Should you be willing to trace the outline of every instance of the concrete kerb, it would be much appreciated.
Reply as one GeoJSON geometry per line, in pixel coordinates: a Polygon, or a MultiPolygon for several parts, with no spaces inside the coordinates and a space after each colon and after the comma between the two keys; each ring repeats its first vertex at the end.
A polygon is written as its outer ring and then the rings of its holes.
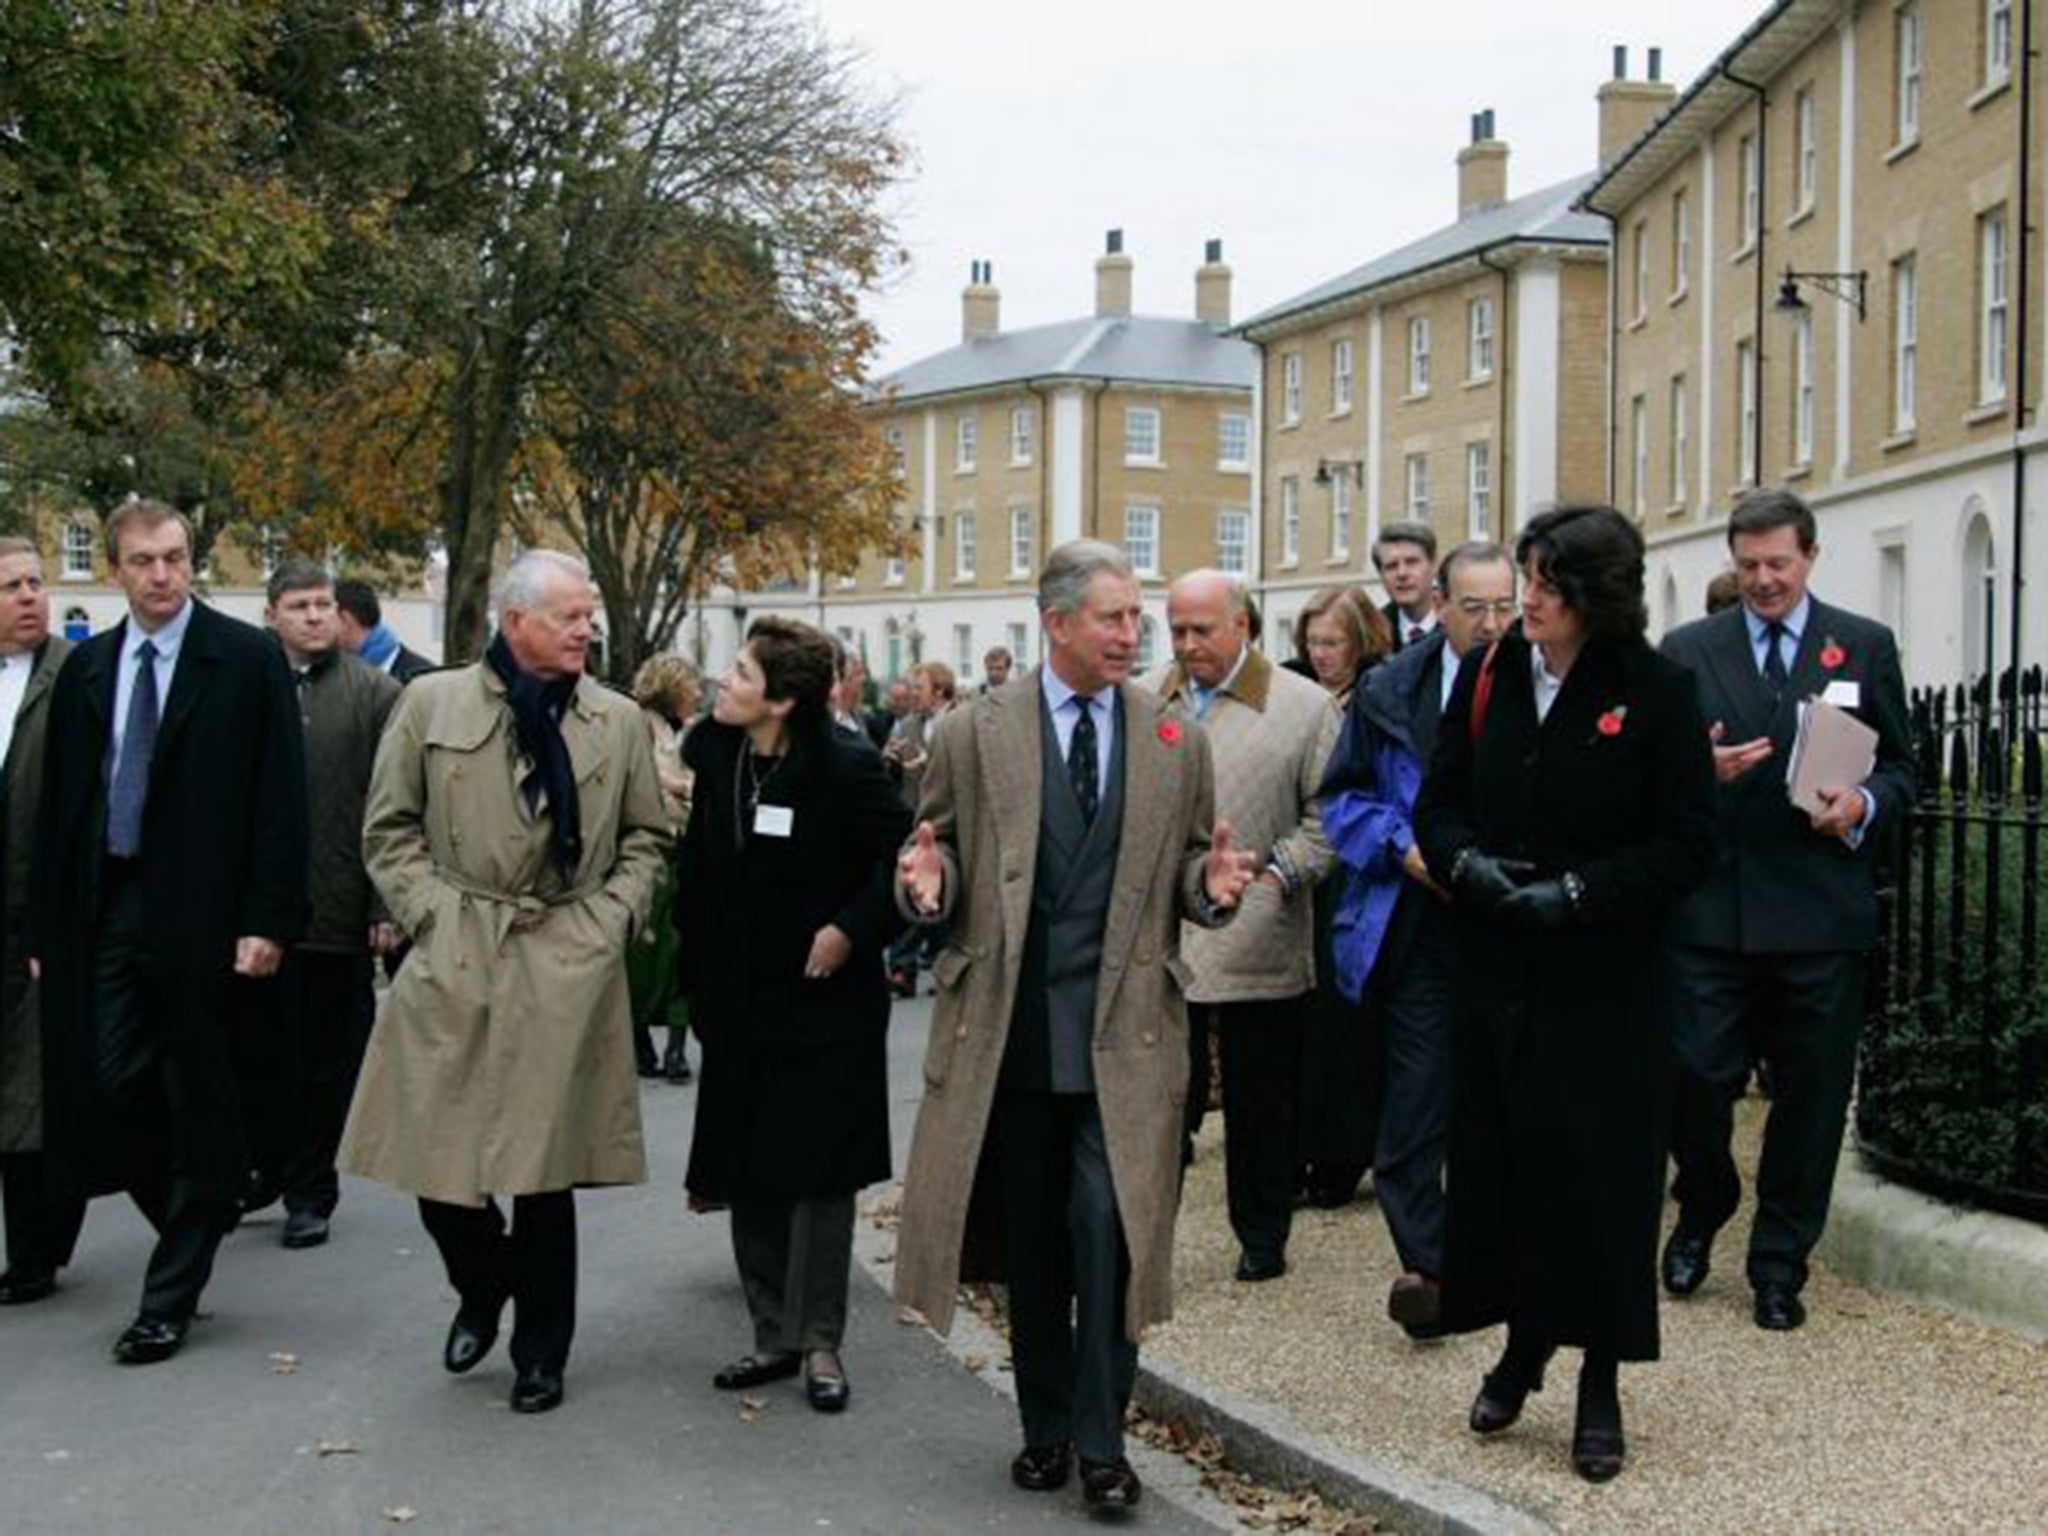
{"type": "Polygon", "coordinates": [[[2048,1228],[2019,1219],[1949,1205],[1877,1176],[1851,1146],[1847,1147],[1839,1167],[1828,1226],[1815,1256],[1830,1269],[1869,1288],[1949,1310],[2039,1341],[2048,1339],[2048,1228]]]}

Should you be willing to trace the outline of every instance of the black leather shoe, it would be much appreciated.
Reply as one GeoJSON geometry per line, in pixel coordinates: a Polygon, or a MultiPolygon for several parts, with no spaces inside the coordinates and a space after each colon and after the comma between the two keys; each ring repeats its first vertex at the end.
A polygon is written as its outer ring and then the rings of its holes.
{"type": "Polygon", "coordinates": [[[825,1413],[843,1412],[850,1402],[851,1389],[842,1364],[832,1355],[832,1370],[807,1369],[805,1376],[805,1397],[814,1410],[825,1413]]]}
{"type": "Polygon", "coordinates": [[[1259,1283],[1276,1279],[1285,1275],[1287,1268],[1285,1256],[1257,1256],[1245,1251],[1241,1256],[1235,1271],[1235,1279],[1240,1282],[1259,1283]]]}
{"type": "Polygon", "coordinates": [[[741,1390],[793,1377],[799,1373],[802,1363],[800,1354],[793,1352],[764,1355],[747,1355],[718,1371],[713,1378],[713,1385],[720,1390],[741,1390]]]}
{"type": "Polygon", "coordinates": [[[1615,1477],[1623,1467],[1625,1456],[1625,1439],[1621,1430],[1578,1427],[1574,1432],[1571,1453],[1572,1465],[1579,1476],[1590,1482],[1605,1482],[1615,1477]]]}
{"type": "Polygon", "coordinates": [[[671,1028],[661,1065],[663,1077],[671,1084],[679,1085],[689,1083],[694,1076],[686,1054],[685,1037],[680,1029],[671,1028]]]}
{"type": "Polygon", "coordinates": [[[55,1292],[57,1285],[54,1271],[31,1271],[11,1269],[0,1275],[0,1306],[25,1305],[44,1299],[55,1292]]]}
{"type": "Polygon", "coordinates": [[[330,1224],[327,1217],[313,1211],[293,1211],[288,1213],[281,1237],[281,1246],[294,1250],[307,1249],[326,1244],[330,1235],[330,1224]]]}
{"type": "Polygon", "coordinates": [[[1710,1259],[1713,1234],[1697,1232],[1681,1222],[1674,1229],[1664,1248],[1661,1265],[1662,1282],[1667,1292],[1675,1297],[1687,1297],[1696,1292],[1711,1272],[1710,1259]]]}
{"type": "Polygon", "coordinates": [[[1755,1288],[1753,1316],[1757,1327],[1771,1331],[1792,1331],[1802,1326],[1806,1319],[1806,1310],[1795,1288],[1781,1283],[1765,1283],[1755,1288]]]}
{"type": "Polygon", "coordinates": [[[1435,1279],[1410,1271],[1397,1278],[1390,1289],[1387,1305],[1388,1314],[1412,1339],[1423,1341],[1441,1338],[1447,1333],[1441,1318],[1441,1285],[1435,1279]]]}
{"type": "Polygon", "coordinates": [[[532,1414],[547,1412],[561,1406],[565,1393],[563,1375],[558,1371],[523,1368],[518,1371],[510,1397],[510,1407],[515,1413],[532,1414]]]}
{"type": "Polygon", "coordinates": [[[1070,1476],[1072,1457],[1069,1447],[1062,1445],[1047,1447],[1027,1447],[1014,1458],[1010,1470],[1013,1483],[1021,1489],[1040,1492],[1057,1490],[1065,1485],[1070,1476]]]}
{"type": "Polygon", "coordinates": [[[189,1321],[138,1316],[116,1341],[111,1352],[116,1362],[126,1365],[150,1364],[167,1360],[179,1352],[187,1336],[189,1321]]]}
{"type": "Polygon", "coordinates": [[[1499,1433],[1512,1426],[1520,1418],[1528,1394],[1543,1390],[1543,1370],[1539,1367],[1532,1380],[1524,1380],[1498,1367],[1485,1377],[1471,1407],[1467,1423],[1474,1432],[1483,1436],[1499,1433]]]}
{"type": "Polygon", "coordinates": [[[444,1346],[443,1364],[446,1370],[455,1374],[463,1374],[475,1367],[489,1352],[495,1343],[499,1329],[499,1315],[497,1310],[474,1313],[465,1307],[459,1309],[450,1327],[444,1346]]]}
{"type": "Polygon", "coordinates": [[[1127,1510],[1137,1506],[1142,1494],[1142,1486],[1137,1475],[1125,1458],[1111,1463],[1096,1463],[1083,1458],[1081,1462],[1081,1481],[1084,1500],[1090,1508],[1105,1510],[1127,1510]]]}

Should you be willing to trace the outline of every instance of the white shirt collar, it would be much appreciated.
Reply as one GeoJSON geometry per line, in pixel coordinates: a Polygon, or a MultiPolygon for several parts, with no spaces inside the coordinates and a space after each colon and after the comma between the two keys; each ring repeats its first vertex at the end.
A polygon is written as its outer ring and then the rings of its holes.
{"type": "MultiPolygon", "coordinates": [[[[1799,602],[1780,623],[1784,632],[1796,649],[1810,619],[1812,600],[1810,592],[1802,595],[1799,602]]],[[[1743,613],[1753,650],[1763,645],[1770,622],[1760,617],[1744,604],[1743,613]]]]}
{"type": "MultiPolygon", "coordinates": [[[[1041,687],[1044,692],[1049,712],[1056,715],[1071,699],[1083,696],[1064,681],[1048,662],[1041,670],[1041,687]]],[[[1113,689],[1106,687],[1093,694],[1085,695],[1092,703],[1104,703],[1113,689]]]]}
{"type": "Polygon", "coordinates": [[[189,596],[176,615],[152,633],[144,631],[131,614],[127,622],[122,654],[123,663],[131,663],[144,639],[151,642],[159,660],[169,662],[174,659],[188,630],[194,608],[194,601],[189,596]]]}

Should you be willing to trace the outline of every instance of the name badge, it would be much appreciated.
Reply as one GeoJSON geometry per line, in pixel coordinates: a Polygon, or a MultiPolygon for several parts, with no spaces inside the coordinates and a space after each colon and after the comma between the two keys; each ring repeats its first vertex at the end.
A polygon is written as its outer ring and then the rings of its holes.
{"type": "Polygon", "coordinates": [[[1839,708],[1854,710],[1860,706],[1860,683],[1850,680],[1836,680],[1827,684],[1821,697],[1824,702],[1839,708]]]}
{"type": "Polygon", "coordinates": [[[793,836],[794,815],[792,807],[762,804],[756,807],[753,828],[755,835],[782,838],[793,836]]]}

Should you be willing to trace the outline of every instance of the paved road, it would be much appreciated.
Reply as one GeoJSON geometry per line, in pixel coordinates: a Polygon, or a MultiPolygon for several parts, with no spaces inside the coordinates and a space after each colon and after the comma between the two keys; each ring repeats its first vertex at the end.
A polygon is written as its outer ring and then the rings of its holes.
{"type": "MultiPolygon", "coordinates": [[[[0,1311],[0,1529],[13,1536],[53,1533],[208,1533],[584,1532],[760,1536],[826,1530],[887,1536],[1086,1528],[1078,1494],[1023,1495],[1006,1481],[1017,1434],[1013,1407],[960,1367],[925,1330],[900,1326],[880,1289],[857,1274],[847,1359],[856,1401],[841,1419],[811,1413],[793,1382],[765,1389],[757,1421],[743,1424],[736,1399],[709,1387],[709,1373],[750,1343],[722,1217],[686,1216],[678,1193],[695,1091],[651,1084],[645,1096],[654,1183],[581,1197],[581,1321],[563,1410],[531,1420],[510,1414],[504,1347],[468,1378],[447,1377],[437,1355],[454,1300],[406,1199],[351,1181],[327,1248],[294,1254],[277,1247],[278,1215],[260,1216],[228,1240],[190,1344],[175,1362],[143,1369],[113,1366],[106,1349],[131,1314],[150,1234],[124,1199],[96,1202],[66,1287],[47,1303],[0,1311]]],[[[1214,1529],[1179,1462],[1140,1457],[1153,1493],[1132,1525],[1175,1536],[1214,1529]]],[[[928,1002],[900,1009],[891,1044],[896,1081],[914,1085],[928,1002]]],[[[898,1092],[899,1146],[912,1112],[898,1092]]]]}

